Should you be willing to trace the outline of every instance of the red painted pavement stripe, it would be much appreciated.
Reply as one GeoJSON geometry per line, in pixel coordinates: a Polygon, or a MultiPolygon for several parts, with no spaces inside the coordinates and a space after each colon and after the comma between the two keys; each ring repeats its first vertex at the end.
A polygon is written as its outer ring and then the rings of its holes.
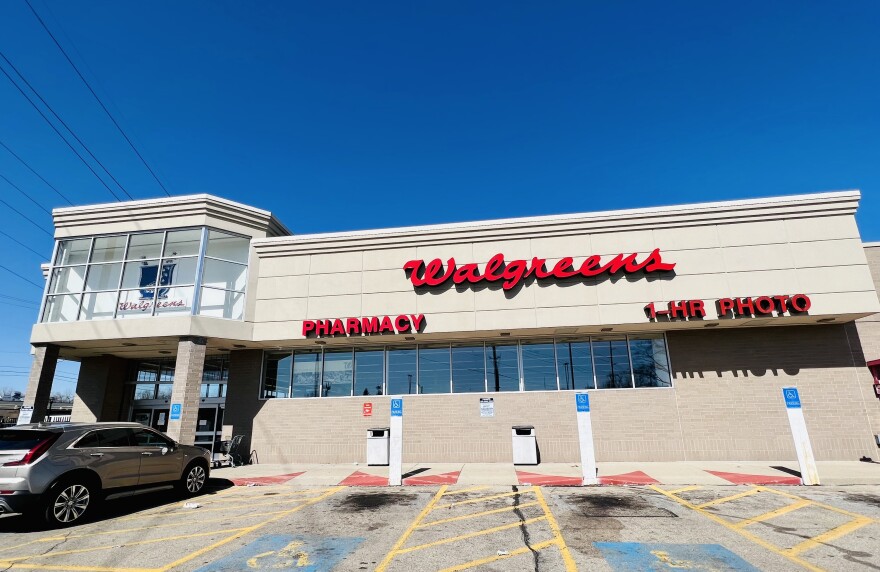
{"type": "Polygon", "coordinates": [[[404,479],[403,484],[408,486],[429,485],[456,484],[461,472],[450,472],[441,474],[415,476],[404,479]]]}
{"type": "Polygon", "coordinates": [[[516,471],[519,484],[524,485],[553,486],[581,486],[583,480],[581,477],[559,476],[534,473],[523,471],[516,471]]]}
{"type": "Polygon", "coordinates": [[[303,472],[272,476],[257,477],[230,479],[235,486],[247,486],[248,484],[261,485],[283,484],[303,474],[303,472]]]}
{"type": "Polygon", "coordinates": [[[370,474],[358,471],[356,471],[338,484],[342,486],[388,486],[389,482],[389,478],[370,474]]]}
{"type": "Polygon", "coordinates": [[[655,479],[654,479],[642,471],[635,471],[633,472],[617,475],[599,477],[599,484],[604,485],[647,485],[660,483],[655,479]]]}
{"type": "Polygon", "coordinates": [[[705,471],[735,484],[770,485],[801,485],[801,479],[797,477],[791,476],[760,475],[714,471],[705,471]]]}

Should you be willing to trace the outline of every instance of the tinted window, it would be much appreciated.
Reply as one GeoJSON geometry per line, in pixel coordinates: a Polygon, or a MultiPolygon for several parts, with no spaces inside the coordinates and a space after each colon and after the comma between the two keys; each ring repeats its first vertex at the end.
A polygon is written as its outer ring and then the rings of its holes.
{"type": "Polygon", "coordinates": [[[97,431],[99,442],[99,447],[128,447],[132,445],[132,429],[118,428],[116,429],[109,429],[97,431]]]}
{"type": "Polygon", "coordinates": [[[83,437],[76,443],[75,448],[92,448],[100,446],[100,437],[99,432],[91,432],[83,437]]]}
{"type": "Polygon", "coordinates": [[[151,431],[143,430],[135,430],[135,437],[136,445],[142,447],[153,446],[164,447],[170,447],[171,443],[166,439],[158,434],[151,431]]]}
{"type": "Polygon", "coordinates": [[[24,430],[0,430],[0,451],[9,450],[29,450],[35,446],[44,439],[51,435],[51,432],[24,430]]]}

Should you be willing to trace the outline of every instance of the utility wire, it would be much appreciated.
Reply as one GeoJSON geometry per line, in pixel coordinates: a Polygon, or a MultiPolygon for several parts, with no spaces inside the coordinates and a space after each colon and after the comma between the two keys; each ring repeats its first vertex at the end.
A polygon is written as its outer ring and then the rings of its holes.
{"type": "Polygon", "coordinates": [[[4,175],[0,174],[0,178],[1,178],[8,184],[15,189],[42,210],[51,216],[51,211],[43,206],[38,202],[29,194],[13,183],[4,175]]]}
{"type": "Polygon", "coordinates": [[[20,298],[15,297],[7,295],[0,295],[0,298],[2,298],[19,302],[30,304],[39,305],[38,303],[32,300],[20,298]]]}
{"type": "Polygon", "coordinates": [[[46,230],[41,225],[30,218],[5,201],[0,198],[0,204],[2,204],[18,214],[36,227],[42,232],[50,236],[51,238],[52,234],[46,230]]]}
{"type": "Polygon", "coordinates": [[[0,269],[4,270],[29,283],[33,285],[42,290],[44,286],[39,284],[8,268],[6,266],[0,265],[0,269]]]}
{"type": "Polygon", "coordinates": [[[74,203],[63,194],[43,177],[26,162],[18,155],[14,152],[0,139],[0,146],[1,146],[34,174],[70,205],[73,206],[74,203]]]}
{"type": "Polygon", "coordinates": [[[153,170],[141,154],[102,101],[53,34],[30,2],[29,0],[24,0],[40,24],[50,37],[79,77],[88,89],[108,117],[112,122],[131,148],[159,185],[168,197],[172,196],[153,170]]]}
{"type": "MultiPolygon", "coordinates": [[[[0,56],[13,70],[34,94],[53,115],[67,130],[91,157],[107,174],[128,197],[133,200],[132,196],[91,151],[75,133],[54,110],[4,54],[0,50],[0,56]]],[[[0,69],[16,87],[41,114],[47,122],[51,123],[39,109],[36,105],[14,81],[8,73],[0,67],[0,69]]],[[[104,185],[118,200],[121,200],[100,177],[98,177],[104,185]]],[[[97,173],[89,166],[90,170],[97,176],[97,173]]],[[[56,128],[52,125],[55,130],[61,135],[56,128]]],[[[72,147],[68,141],[68,146],[72,147]]]]}
{"type": "Polygon", "coordinates": [[[18,240],[11,235],[1,230],[0,231],[0,235],[4,236],[26,249],[35,254],[41,258],[44,258],[44,254],[40,253],[22,242],[18,240]]]}

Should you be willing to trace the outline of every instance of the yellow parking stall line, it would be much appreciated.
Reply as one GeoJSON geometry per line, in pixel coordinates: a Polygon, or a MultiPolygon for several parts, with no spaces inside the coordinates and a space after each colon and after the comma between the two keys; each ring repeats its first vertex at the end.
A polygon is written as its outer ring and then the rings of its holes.
{"type": "Polygon", "coordinates": [[[678,494],[684,492],[701,489],[702,487],[700,486],[692,485],[669,491],[667,491],[671,494],[678,494]]]}
{"type": "Polygon", "coordinates": [[[756,494],[761,492],[760,488],[756,488],[740,493],[726,497],[725,497],[697,505],[696,506],[697,508],[702,509],[707,507],[721,504],[756,494]]]}
{"type": "Polygon", "coordinates": [[[214,549],[224,545],[259,529],[288,515],[292,514],[312,505],[322,501],[347,487],[338,486],[327,490],[325,493],[313,499],[308,503],[296,506],[260,523],[251,526],[244,529],[237,533],[215,543],[191,553],[165,566],[154,571],[155,572],[166,572],[206,553],[214,549]]]}
{"type": "Polygon", "coordinates": [[[489,510],[465,515],[427,522],[416,527],[420,529],[446,523],[474,518],[498,513],[511,511],[527,507],[535,506],[540,504],[539,501],[536,501],[514,506],[509,506],[497,509],[489,510]]]}
{"type": "Polygon", "coordinates": [[[649,485],[650,488],[688,508],[689,508],[722,526],[737,533],[762,547],[795,563],[813,572],[825,572],[821,569],[789,552],[774,545],[766,541],[742,528],[737,528],[736,525],[677,496],[669,492],[654,485],[649,485]]]}
{"type": "MultiPolygon", "coordinates": [[[[815,506],[845,515],[855,519],[868,518],[864,515],[858,514],[813,500],[809,501],[815,506]]],[[[768,488],[762,489],[781,496],[799,500],[802,498],[782,491],[768,488]]]]}
{"type": "Polygon", "coordinates": [[[772,511],[767,512],[757,516],[746,519],[733,525],[736,528],[741,528],[778,517],[788,513],[811,505],[811,501],[802,498],[801,500],[772,511]]]}
{"type": "MultiPolygon", "coordinates": [[[[232,509],[245,508],[273,505],[284,505],[311,500],[319,497],[304,497],[302,498],[288,499],[280,501],[270,500],[263,502],[259,502],[222,506],[213,508],[197,509],[199,513],[222,511],[227,511],[232,509]]],[[[157,512],[141,513],[116,519],[116,521],[122,521],[152,517],[163,516],[161,517],[191,515],[184,507],[182,503],[171,507],[166,507],[168,510],[157,512]]]]}
{"type": "Polygon", "coordinates": [[[819,546],[841,537],[873,522],[873,519],[866,517],[861,517],[846,523],[833,529],[804,541],[788,549],[787,552],[794,554],[799,554],[805,551],[819,546]]]}
{"type": "MultiPolygon", "coordinates": [[[[326,490],[324,487],[319,489],[306,489],[295,491],[281,493],[261,494],[243,494],[243,491],[235,491],[239,494],[237,496],[225,495],[224,498],[217,500],[208,500],[203,503],[205,505],[211,505],[238,501],[249,498],[269,496],[273,498],[283,498],[292,497],[309,493],[320,493],[326,490]]],[[[268,487],[258,487],[261,489],[265,489],[268,487]]]]}
{"type": "Polygon", "coordinates": [[[14,563],[5,570],[40,570],[70,572],[157,572],[153,569],[145,568],[128,568],[112,567],[90,566],[66,565],[50,565],[23,563],[14,563]]]}
{"type": "Polygon", "coordinates": [[[577,568],[563,537],[559,526],[546,501],[540,488],[536,486],[533,489],[544,511],[555,540],[560,549],[565,567],[566,572],[576,572],[577,568]]]}
{"type": "Polygon", "coordinates": [[[222,530],[196,533],[129,542],[121,544],[114,544],[102,546],[53,552],[43,554],[9,557],[3,557],[0,561],[0,566],[4,565],[8,566],[18,561],[28,560],[34,558],[47,558],[66,555],[113,549],[123,547],[135,546],[193,538],[246,530],[246,528],[235,528],[222,530]]]}
{"type": "MultiPolygon", "coordinates": [[[[26,542],[11,546],[0,548],[0,552],[11,550],[42,542],[61,541],[65,540],[65,537],[56,537],[52,537],[40,538],[31,540],[26,542]]],[[[2,556],[0,556],[0,560],[2,560],[2,556]]]]}
{"type": "Polygon", "coordinates": [[[489,489],[489,486],[483,485],[481,486],[475,486],[462,489],[451,490],[446,493],[446,496],[457,494],[472,492],[489,489]]]}
{"type": "Polygon", "coordinates": [[[438,572],[457,572],[501,560],[527,553],[533,551],[539,551],[550,546],[557,544],[557,539],[552,539],[543,542],[513,550],[505,554],[495,555],[488,557],[471,561],[463,564],[450,567],[443,569],[438,572]]]}
{"type": "Polygon", "coordinates": [[[429,548],[462,540],[494,533],[544,520],[546,520],[547,516],[541,516],[522,521],[518,520],[514,522],[453,537],[446,538],[429,543],[406,548],[399,549],[396,554],[398,555],[429,548]]]}
{"type": "Polygon", "coordinates": [[[434,509],[438,501],[445,493],[449,485],[443,485],[410,525],[393,546],[382,561],[377,567],[375,572],[384,572],[397,553],[423,519],[434,509]]]}
{"type": "Polygon", "coordinates": [[[498,494],[471,499],[449,503],[449,504],[440,505],[435,507],[437,509],[450,508],[457,506],[482,502],[495,499],[508,497],[525,494],[525,493],[530,491],[517,491],[514,492],[498,494]]]}

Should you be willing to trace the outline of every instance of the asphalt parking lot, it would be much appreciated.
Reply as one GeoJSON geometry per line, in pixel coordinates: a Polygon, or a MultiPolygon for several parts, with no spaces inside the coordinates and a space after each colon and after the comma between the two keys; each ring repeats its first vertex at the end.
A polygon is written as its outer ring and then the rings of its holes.
{"type": "Polygon", "coordinates": [[[880,487],[649,486],[584,488],[448,486],[403,488],[270,486],[234,487],[215,481],[207,493],[192,500],[200,506],[187,509],[186,501],[167,495],[152,495],[111,503],[91,522],[62,530],[41,530],[15,514],[0,518],[0,570],[54,570],[120,572],[279,570],[406,571],[502,570],[506,571],[643,570],[753,571],[758,570],[880,570],[880,487]]]}

